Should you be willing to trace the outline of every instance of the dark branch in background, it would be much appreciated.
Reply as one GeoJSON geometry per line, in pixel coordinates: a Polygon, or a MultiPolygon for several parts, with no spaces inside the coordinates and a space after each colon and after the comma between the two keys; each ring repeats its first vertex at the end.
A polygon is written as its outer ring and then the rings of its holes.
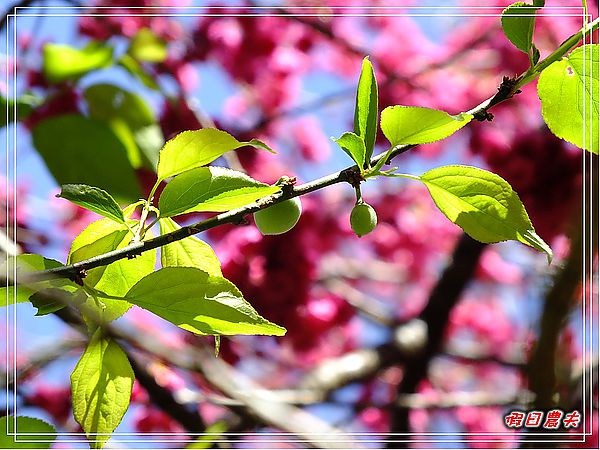
{"type": "MultiPolygon", "coordinates": [[[[226,405],[233,412],[242,419],[235,422],[237,426],[261,424],[294,434],[301,441],[312,448],[338,448],[338,444],[331,444],[330,440],[338,438],[352,442],[352,437],[320,420],[312,415],[294,406],[281,401],[281,396],[273,395],[233,367],[215,357],[213,352],[203,347],[191,348],[185,351],[175,351],[149,334],[140,334],[133,331],[123,331],[113,324],[103,324],[103,329],[106,335],[125,343],[131,348],[142,351],[149,357],[167,362],[171,365],[200,374],[215,389],[221,392],[234,401],[226,405]]],[[[153,405],[161,409],[189,432],[202,433],[206,428],[196,408],[192,409],[177,399],[173,392],[157,383],[153,376],[144,366],[141,359],[124,347],[138,381],[146,390],[153,405]]],[[[66,323],[85,335],[88,331],[79,313],[73,307],[66,307],[54,313],[66,323]]],[[[348,448],[361,448],[350,443],[348,448]]],[[[54,295],[63,295],[58,291],[54,295]]]]}
{"type": "MultiPolygon", "coordinates": [[[[199,414],[189,410],[183,405],[176,401],[171,392],[167,389],[159,385],[154,378],[138,361],[130,352],[124,349],[134,371],[136,378],[146,391],[153,404],[175,420],[186,430],[192,432],[203,432],[206,428],[199,414]]],[[[78,312],[73,307],[67,307],[53,313],[67,324],[86,336],[88,335],[87,328],[78,312]]],[[[106,327],[107,334],[118,339],[122,339],[127,335],[115,331],[113,326],[106,327]]],[[[56,297],[60,296],[57,292],[56,297]]],[[[61,300],[59,297],[55,300],[61,300]]]]}
{"type": "MultiPolygon", "coordinates": [[[[478,242],[464,234],[459,241],[453,253],[451,262],[444,272],[431,293],[427,305],[419,316],[426,328],[426,338],[422,349],[411,358],[405,362],[405,369],[402,380],[398,388],[398,396],[414,393],[419,382],[426,376],[430,361],[439,350],[451,310],[458,302],[462,293],[473,275],[486,244],[478,242]]],[[[392,412],[392,421],[390,429],[394,432],[409,432],[408,420],[409,410],[396,408],[392,412]]]]}
{"type": "Polygon", "coordinates": [[[206,427],[199,413],[192,411],[177,401],[170,390],[158,384],[153,376],[149,373],[141,362],[130,352],[126,352],[136,378],[142,387],[148,392],[153,404],[182,425],[185,430],[194,433],[201,433],[205,431],[206,427]]]}
{"type": "Polygon", "coordinates": [[[17,367],[16,379],[14,379],[12,370],[6,368],[8,372],[0,371],[0,387],[13,389],[16,380],[20,382],[26,379],[31,375],[35,374],[58,359],[67,355],[74,350],[84,349],[87,343],[87,339],[66,338],[66,339],[56,342],[51,345],[45,345],[26,356],[26,362],[17,367]]]}
{"type": "MultiPolygon", "coordinates": [[[[598,202],[598,156],[589,155],[589,171],[583,189],[588,193],[585,206],[573,224],[569,256],[564,264],[556,274],[552,284],[544,299],[544,307],[540,323],[540,334],[533,353],[529,362],[529,377],[531,388],[536,394],[536,408],[547,409],[557,405],[554,395],[557,389],[557,378],[555,373],[556,361],[556,354],[560,336],[570,312],[575,304],[577,291],[581,284],[582,277],[587,277],[593,265],[593,255],[588,252],[584,252],[584,242],[587,248],[598,248],[599,219],[597,206],[598,202]],[[588,273],[583,273],[584,263],[588,273]]],[[[560,399],[560,404],[564,403],[564,399],[560,399]]],[[[584,291],[583,296],[587,295],[584,291]]]]}
{"type": "Polygon", "coordinates": [[[324,362],[309,374],[300,385],[304,388],[321,389],[327,392],[350,383],[370,378],[383,369],[399,364],[406,364],[406,369],[400,394],[414,393],[414,387],[425,373],[430,360],[439,349],[450,310],[458,301],[465,286],[473,274],[485,245],[463,234],[459,240],[448,265],[430,294],[425,308],[418,317],[398,326],[393,329],[394,340],[371,349],[358,350],[341,357],[324,362]]]}
{"type": "Polygon", "coordinates": [[[339,443],[330,441],[344,439],[346,448],[361,448],[353,443],[354,439],[340,430],[331,426],[299,408],[281,401],[282,397],[272,393],[252,380],[234,367],[215,357],[212,350],[201,346],[188,348],[184,351],[175,351],[150,335],[128,331],[124,333],[113,325],[107,325],[105,329],[107,333],[117,339],[125,341],[135,348],[179,368],[200,374],[213,388],[221,392],[231,400],[226,406],[248,423],[269,426],[294,435],[306,445],[318,449],[339,448],[339,443]]]}
{"type": "Polygon", "coordinates": [[[571,250],[565,265],[558,271],[544,300],[544,306],[540,323],[540,334],[531,358],[529,362],[528,375],[531,388],[536,394],[536,408],[543,409],[548,409],[557,404],[554,395],[557,381],[555,372],[556,364],[556,353],[560,336],[565,324],[569,313],[574,304],[576,290],[581,283],[582,271],[582,235],[578,231],[571,242],[571,250]]]}

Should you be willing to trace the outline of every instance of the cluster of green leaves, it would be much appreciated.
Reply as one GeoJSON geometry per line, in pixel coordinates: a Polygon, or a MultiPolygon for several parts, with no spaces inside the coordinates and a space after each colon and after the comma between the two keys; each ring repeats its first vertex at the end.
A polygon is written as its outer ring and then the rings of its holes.
{"type": "Polygon", "coordinates": [[[91,41],[82,49],[75,48],[67,45],[49,43],[44,46],[43,53],[43,71],[45,76],[50,82],[57,83],[76,80],[90,72],[116,65],[124,68],[135,76],[141,78],[143,82],[146,77],[140,77],[140,73],[143,72],[141,65],[145,63],[158,63],[164,61],[167,56],[167,43],[153,33],[150,29],[142,28],[131,38],[128,48],[123,54],[116,56],[114,49],[105,42],[91,41]]]}
{"type": "MultiPolygon", "coordinates": [[[[121,202],[132,201],[140,197],[141,191],[135,176],[135,170],[144,167],[151,170],[156,168],[159,150],[164,142],[164,137],[151,108],[141,96],[120,87],[109,84],[93,84],[83,90],[83,109],[87,114],[63,114],[43,120],[35,125],[32,130],[33,144],[58,184],[81,183],[97,186],[110,192],[121,202]]],[[[47,43],[43,49],[43,73],[49,82],[55,84],[75,84],[88,73],[114,66],[124,68],[142,82],[154,89],[159,89],[152,77],[147,75],[144,64],[161,62],[167,57],[167,44],[148,29],[141,29],[131,40],[128,49],[120,55],[115,55],[115,50],[106,43],[92,41],[81,49],[66,45],[47,43]]],[[[25,119],[43,101],[31,93],[27,93],[14,100],[0,99],[11,114],[0,126],[12,121],[15,109],[17,120],[25,119]]],[[[62,95],[59,88],[55,94],[51,93],[46,100],[51,102],[53,95],[62,95]]]]}
{"type": "MultiPolygon", "coordinates": [[[[88,435],[92,446],[99,449],[119,424],[128,407],[134,375],[125,352],[102,326],[121,316],[133,305],[147,310],[185,330],[201,335],[259,334],[281,336],[286,330],[261,317],[233,284],[222,276],[220,264],[212,248],[200,239],[191,237],[166,244],[160,250],[162,268],[155,270],[157,250],[146,251],[132,259],[124,258],[105,266],[90,269],[79,283],[63,278],[28,283],[6,288],[0,294],[2,301],[30,302],[38,308],[37,315],[49,314],[70,305],[78,308],[89,329],[90,341],[71,376],[74,416],[88,435]]],[[[206,166],[227,152],[247,146],[273,151],[261,141],[241,142],[225,132],[213,128],[180,133],[164,145],[160,152],[156,170],[158,177],[150,197],[122,208],[110,193],[98,187],[81,184],[64,184],[58,196],[105,217],[92,223],[73,240],[66,264],[75,263],[125,247],[133,241],[151,238],[151,227],[158,222],[162,234],[176,231],[180,227],[171,217],[194,211],[222,212],[240,207],[276,192],[281,188],[262,183],[240,172],[220,167],[206,166]],[[168,181],[155,206],[153,196],[159,184],[168,181]],[[141,208],[140,219],[134,219],[134,213],[141,208]],[[156,218],[150,223],[146,223],[153,214],[156,218]]],[[[17,275],[63,266],[59,262],[31,254],[24,254],[12,259],[4,270],[17,275]]]]}
{"type": "Polygon", "coordinates": [[[41,101],[38,97],[29,93],[26,94],[22,95],[15,100],[8,98],[8,99],[3,96],[0,96],[0,107],[2,111],[6,111],[8,114],[3,114],[0,120],[0,128],[12,122],[20,121],[28,117],[35,107],[39,106],[41,101]]]}
{"type": "Polygon", "coordinates": [[[473,115],[464,112],[454,116],[436,109],[398,105],[385,108],[381,113],[380,128],[391,145],[385,155],[372,166],[371,159],[377,128],[377,87],[372,65],[369,60],[364,58],[358,86],[355,114],[355,132],[346,132],[336,141],[358,166],[361,176],[365,179],[378,176],[399,177],[421,181],[427,188],[436,205],[445,216],[476,240],[487,243],[514,240],[528,245],[547,254],[549,263],[552,258],[552,250],[536,233],[523,204],[508,182],[497,175],[479,168],[459,165],[444,166],[431,170],[420,176],[395,173],[396,168],[384,171],[380,170],[394,150],[402,146],[436,142],[453,134],[472,120],[473,115]]]}
{"type": "MultiPolygon", "coordinates": [[[[598,154],[600,144],[599,137],[600,106],[598,97],[600,66],[600,46],[596,44],[589,44],[576,48],[564,57],[551,58],[545,61],[540,61],[540,54],[533,41],[536,12],[544,6],[544,0],[535,0],[532,5],[521,2],[514,3],[504,10],[502,16],[502,27],[507,38],[520,50],[529,55],[531,66],[523,78],[527,81],[530,76],[539,76],[537,87],[542,106],[542,115],[549,128],[556,136],[593,153],[598,154]]],[[[567,39],[561,46],[566,45],[566,50],[576,45],[586,32],[592,32],[586,25],[581,36],[575,34],[576,40],[567,39]]]]}

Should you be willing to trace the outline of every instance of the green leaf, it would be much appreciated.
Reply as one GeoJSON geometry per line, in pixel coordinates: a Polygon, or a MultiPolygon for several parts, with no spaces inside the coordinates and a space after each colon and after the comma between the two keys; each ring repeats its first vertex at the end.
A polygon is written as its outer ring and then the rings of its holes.
{"type": "Polygon", "coordinates": [[[133,76],[138,79],[147,87],[154,90],[160,91],[160,88],[152,76],[147,73],[137,60],[127,54],[123,54],[119,60],[118,65],[122,67],[129,73],[133,76]]]}
{"type": "Polygon", "coordinates": [[[453,116],[443,111],[428,108],[403,106],[398,105],[386,108],[382,111],[381,118],[381,128],[384,134],[393,146],[405,144],[424,144],[434,142],[445,138],[451,135],[469,123],[473,117],[471,114],[463,113],[453,116]]]}
{"type": "Polygon", "coordinates": [[[501,18],[502,27],[505,35],[518,49],[528,54],[531,49],[535,24],[535,15],[538,8],[523,2],[517,2],[512,4],[503,11],[501,18]]]}
{"type": "Polygon", "coordinates": [[[53,426],[39,419],[35,418],[20,416],[16,416],[16,426],[15,426],[15,416],[4,416],[0,418],[0,449],[49,449],[56,438],[56,431],[53,426]]]}
{"type": "Polygon", "coordinates": [[[185,131],[177,135],[167,142],[160,152],[158,167],[158,177],[162,180],[189,170],[206,165],[228,152],[246,146],[252,146],[273,152],[266,144],[256,139],[246,142],[240,142],[227,132],[211,128],[192,131],[185,131]]]}
{"type": "Polygon", "coordinates": [[[372,156],[376,138],[378,117],[378,91],[376,79],[372,64],[366,56],[362,63],[361,72],[358,84],[355,108],[354,123],[354,133],[362,138],[365,144],[365,155],[364,160],[367,165],[372,156]]]}
{"type": "Polygon", "coordinates": [[[509,240],[516,240],[546,253],[550,264],[552,257],[552,249],[536,234],[523,204],[508,182],[496,174],[475,167],[456,165],[451,165],[433,169],[418,177],[427,187],[436,205],[446,217],[459,226],[469,235],[480,242],[491,243],[509,240]]]}
{"type": "Polygon", "coordinates": [[[191,442],[185,446],[185,450],[195,450],[210,449],[214,447],[214,441],[222,438],[223,434],[227,431],[228,427],[226,420],[221,420],[214,423],[207,427],[204,433],[191,442]]]}
{"type": "Polygon", "coordinates": [[[90,442],[90,447],[96,449],[102,448],[112,432],[117,428],[129,406],[134,378],[133,371],[126,355],[118,344],[112,339],[102,336],[102,330],[98,329],[91,338],[89,343],[71,375],[73,413],[75,418],[86,433],[90,442]]]}
{"type": "MultiPolygon", "coordinates": [[[[97,290],[96,295],[89,298],[85,305],[88,322],[94,323],[100,321],[106,322],[116,319],[126,312],[131,306],[127,301],[106,297],[108,296],[123,297],[133,285],[145,276],[153,271],[156,263],[156,250],[147,251],[132,259],[122,259],[108,265],[88,270],[86,276],[83,280],[85,286],[97,290]]],[[[127,246],[130,242],[133,236],[126,226],[108,219],[102,219],[92,223],[75,238],[72,244],[68,260],[69,264],[84,260],[127,246]]]]}
{"type": "Polygon", "coordinates": [[[96,213],[120,223],[126,223],[123,214],[118,204],[110,194],[103,190],[95,187],[81,184],[69,184],[61,186],[61,193],[57,197],[66,199],[78,205],[96,213]]]}
{"type": "Polygon", "coordinates": [[[167,43],[156,35],[148,28],[141,28],[132,39],[127,53],[135,59],[139,61],[155,63],[163,62],[167,56],[167,43]]]}
{"type": "Polygon", "coordinates": [[[154,172],[156,172],[159,156],[160,149],[164,143],[164,136],[160,127],[158,124],[153,124],[133,130],[133,138],[141,152],[142,158],[147,162],[147,166],[154,172]]]}
{"type": "Polygon", "coordinates": [[[366,151],[365,144],[362,138],[355,134],[351,132],[345,132],[340,138],[336,139],[332,138],[357,165],[361,170],[365,167],[365,163],[366,151]]]}
{"type": "Polygon", "coordinates": [[[543,70],[539,78],[537,88],[542,107],[542,115],[550,130],[557,136],[579,147],[597,154],[599,147],[599,99],[600,45],[594,44],[578,47],[561,60],[553,63],[543,70]]]}
{"type": "Polygon", "coordinates": [[[102,83],[92,85],[86,88],[83,93],[84,98],[88,106],[88,110],[91,117],[101,120],[108,121],[116,117],[124,119],[126,123],[134,129],[156,124],[156,118],[154,113],[149,105],[141,96],[111,84],[102,83]]]}
{"type": "Polygon", "coordinates": [[[80,290],[73,292],[66,291],[62,289],[54,288],[50,288],[46,289],[42,289],[34,293],[30,298],[32,305],[37,308],[36,316],[43,316],[57,311],[64,308],[70,303],[74,304],[78,296],[85,298],[85,294],[80,290]]]}
{"type": "Polygon", "coordinates": [[[159,208],[161,217],[168,217],[194,211],[223,212],[249,204],[263,197],[277,192],[280,188],[276,186],[270,186],[253,179],[245,174],[226,168],[210,166],[197,168],[183,173],[173,178],[165,187],[159,199],[159,208]]]}
{"type": "MultiPolygon", "coordinates": [[[[79,286],[65,278],[57,278],[57,279],[41,281],[33,283],[19,284],[16,287],[16,296],[14,286],[4,287],[0,288],[0,306],[6,306],[15,303],[20,303],[29,301],[31,296],[42,289],[54,288],[59,289],[66,295],[75,292],[79,290],[79,286]]],[[[63,266],[60,262],[50,259],[45,258],[40,255],[34,254],[22,254],[15,257],[9,257],[0,267],[0,273],[13,276],[16,269],[16,279],[18,283],[22,275],[33,272],[55,268],[63,266]]]]}
{"type": "Polygon", "coordinates": [[[140,199],[141,192],[133,169],[128,159],[126,148],[110,128],[102,122],[84,117],[77,114],[67,114],[46,119],[33,128],[32,135],[34,146],[44,160],[46,165],[58,184],[86,184],[104,189],[109,192],[119,201],[140,199]]]}
{"type": "MultiPolygon", "coordinates": [[[[171,243],[161,247],[161,261],[163,267],[192,267],[200,269],[208,273],[209,275],[218,276],[222,276],[220,263],[213,249],[208,244],[194,236],[189,237],[171,243]]],[[[161,234],[173,232],[181,228],[171,218],[160,218],[159,222],[161,234]]]]}
{"type": "Polygon", "coordinates": [[[164,138],[152,109],[142,97],[119,87],[109,84],[95,84],[85,89],[83,94],[88,106],[89,113],[92,118],[103,121],[109,125],[125,146],[132,165],[137,168],[141,166],[142,159],[145,159],[149,168],[156,170],[159,150],[164,143],[164,138]]]}
{"type": "Polygon", "coordinates": [[[14,121],[15,103],[16,103],[16,113],[17,121],[20,121],[28,117],[35,107],[39,106],[42,102],[41,99],[31,94],[24,94],[17,98],[15,102],[12,98],[8,99],[2,95],[0,95],[0,127],[5,126],[9,123],[14,121]]]}
{"type": "Polygon", "coordinates": [[[107,67],[112,64],[113,49],[100,42],[92,41],[82,49],[77,49],[67,45],[51,44],[46,44],[43,49],[43,70],[44,74],[48,80],[55,83],[78,78],[91,71],[107,67]]]}
{"type": "Polygon", "coordinates": [[[533,5],[537,7],[544,7],[545,5],[545,0],[533,0],[533,5]]]}
{"type": "Polygon", "coordinates": [[[213,335],[217,334],[230,335],[243,334],[284,335],[286,330],[262,318],[243,297],[240,291],[230,282],[224,278],[210,275],[200,269],[181,267],[167,267],[152,273],[141,280],[129,291],[126,297],[130,302],[148,310],[183,329],[200,335],[213,335]]]}

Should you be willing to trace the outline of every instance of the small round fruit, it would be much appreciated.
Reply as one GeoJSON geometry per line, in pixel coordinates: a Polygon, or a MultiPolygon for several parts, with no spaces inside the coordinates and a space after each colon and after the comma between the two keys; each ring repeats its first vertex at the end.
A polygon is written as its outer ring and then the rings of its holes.
{"type": "Polygon", "coordinates": [[[359,238],[373,231],[377,224],[377,216],[373,207],[366,203],[359,203],[354,206],[350,216],[350,223],[352,229],[359,238]]]}
{"type": "Polygon", "coordinates": [[[292,229],[298,221],[302,212],[302,206],[299,198],[296,197],[276,204],[272,206],[254,213],[254,219],[257,227],[263,235],[277,235],[282,234],[292,229]]]}

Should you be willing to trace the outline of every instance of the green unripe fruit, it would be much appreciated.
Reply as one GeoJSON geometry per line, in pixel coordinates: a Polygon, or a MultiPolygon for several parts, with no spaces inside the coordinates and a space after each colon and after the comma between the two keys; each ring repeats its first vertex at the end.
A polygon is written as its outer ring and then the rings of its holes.
{"type": "Polygon", "coordinates": [[[366,203],[359,203],[354,206],[350,216],[350,223],[352,229],[359,238],[373,231],[377,224],[377,216],[373,207],[366,203]]]}
{"type": "Polygon", "coordinates": [[[299,198],[295,197],[254,213],[254,217],[256,225],[260,232],[264,235],[275,235],[282,234],[290,230],[295,226],[299,219],[302,211],[302,206],[299,198]]]}

